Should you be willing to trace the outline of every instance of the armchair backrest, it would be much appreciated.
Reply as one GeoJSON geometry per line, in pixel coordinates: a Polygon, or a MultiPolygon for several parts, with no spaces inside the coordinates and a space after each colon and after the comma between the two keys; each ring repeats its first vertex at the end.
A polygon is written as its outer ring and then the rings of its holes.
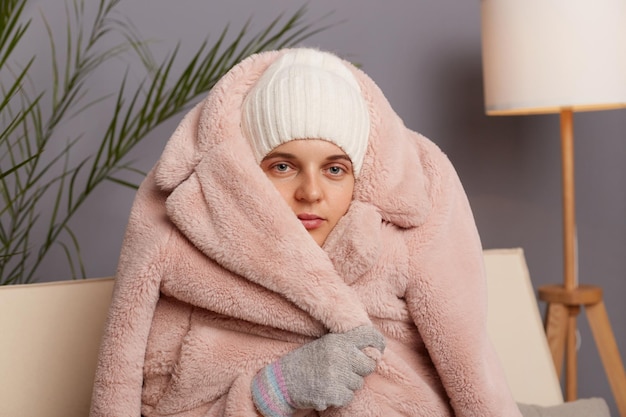
{"type": "Polygon", "coordinates": [[[507,379],[514,397],[518,402],[548,406],[563,403],[562,391],[546,338],[536,298],[522,248],[484,250],[484,257],[488,283],[488,330],[503,365],[507,379]]]}
{"type": "Polygon", "coordinates": [[[113,278],[104,278],[0,287],[0,415],[15,417],[88,417],[92,385],[101,336],[111,298],[113,283],[113,278]]]}

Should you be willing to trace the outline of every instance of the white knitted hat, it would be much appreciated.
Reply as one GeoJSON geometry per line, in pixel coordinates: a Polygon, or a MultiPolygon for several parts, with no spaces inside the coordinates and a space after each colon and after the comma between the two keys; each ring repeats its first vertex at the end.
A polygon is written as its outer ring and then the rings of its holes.
{"type": "Polygon", "coordinates": [[[242,129],[249,141],[259,163],[270,152],[277,146],[295,139],[322,139],[333,143],[340,147],[351,159],[355,176],[359,173],[367,147],[370,123],[368,110],[355,77],[342,60],[333,54],[312,49],[299,48],[288,51],[271,64],[245,98],[242,111],[242,129]]]}

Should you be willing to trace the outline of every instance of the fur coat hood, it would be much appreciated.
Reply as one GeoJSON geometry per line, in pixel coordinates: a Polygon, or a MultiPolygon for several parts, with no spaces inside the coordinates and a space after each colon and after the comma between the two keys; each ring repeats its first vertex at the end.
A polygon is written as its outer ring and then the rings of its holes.
{"type": "MultiPolygon", "coordinates": [[[[250,381],[257,371],[283,354],[327,332],[343,332],[364,324],[374,324],[387,338],[387,349],[379,359],[376,372],[365,379],[365,386],[348,406],[318,413],[324,416],[413,416],[520,417],[486,333],[486,295],[481,245],[464,191],[448,159],[431,141],[405,127],[374,82],[363,72],[346,62],[358,81],[370,113],[370,139],[361,172],[356,182],[352,205],[320,248],[311,238],[258,165],[240,128],[242,100],[266,68],[282,53],[275,51],[252,55],[230,70],[201,102],[186,115],[166,145],[163,154],[138,191],[131,213],[119,261],[114,293],[102,345],[94,387],[91,416],[215,416],[256,416],[250,393],[250,381]]],[[[311,410],[301,415],[319,415],[311,410]]]]}

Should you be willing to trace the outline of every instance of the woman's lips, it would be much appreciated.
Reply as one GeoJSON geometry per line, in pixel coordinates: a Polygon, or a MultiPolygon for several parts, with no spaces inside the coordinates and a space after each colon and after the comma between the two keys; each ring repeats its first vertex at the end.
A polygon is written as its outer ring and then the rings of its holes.
{"type": "Polygon", "coordinates": [[[306,229],[309,230],[315,229],[321,226],[324,221],[324,219],[318,216],[313,214],[304,213],[297,215],[298,218],[306,229]]]}

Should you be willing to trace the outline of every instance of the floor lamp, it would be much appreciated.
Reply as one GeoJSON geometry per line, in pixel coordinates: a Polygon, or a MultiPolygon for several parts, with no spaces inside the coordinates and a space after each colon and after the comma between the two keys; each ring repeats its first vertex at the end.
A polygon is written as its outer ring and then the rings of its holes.
{"type": "Polygon", "coordinates": [[[539,287],[539,298],[547,303],[546,316],[546,333],[558,375],[562,374],[565,361],[565,397],[569,402],[577,397],[576,323],[579,312],[585,311],[620,414],[626,417],[626,375],[602,297],[602,289],[596,286],[579,285],[577,274],[577,247],[575,207],[573,112],[603,110],[626,107],[626,1],[620,0],[481,0],[483,71],[486,109],[487,115],[521,115],[555,113],[560,114],[562,174],[563,232],[563,284],[539,287]]]}

